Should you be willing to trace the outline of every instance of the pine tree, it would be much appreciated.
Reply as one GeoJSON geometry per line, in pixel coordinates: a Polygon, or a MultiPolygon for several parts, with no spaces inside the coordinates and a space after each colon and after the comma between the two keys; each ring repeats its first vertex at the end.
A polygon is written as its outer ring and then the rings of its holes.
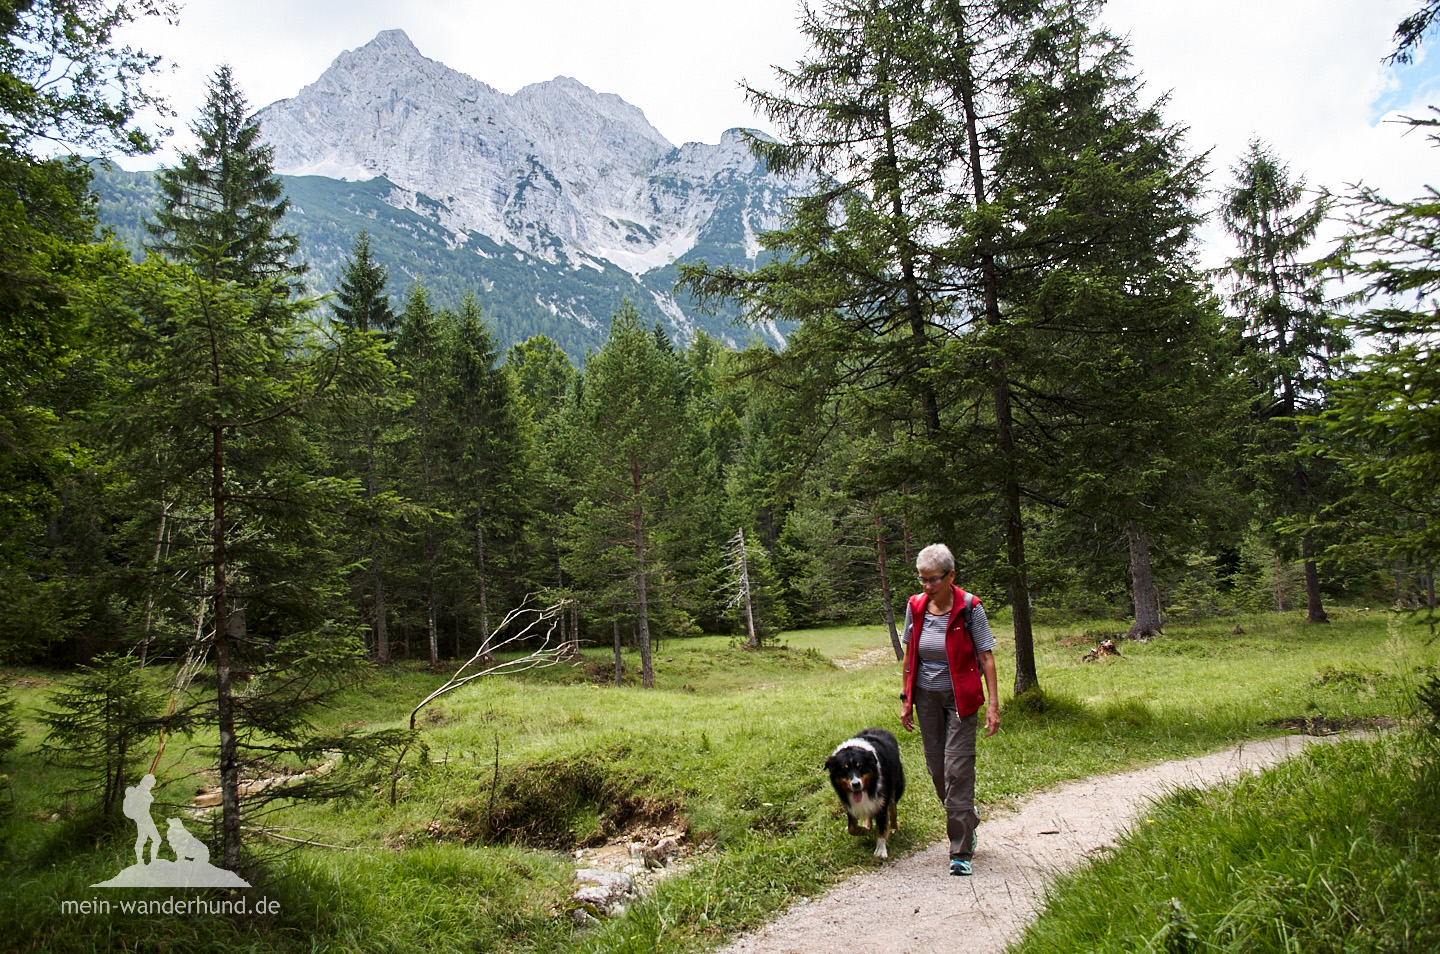
{"type": "MultiPolygon", "coordinates": [[[[156,590],[155,613],[169,621],[163,630],[193,635],[177,652],[213,661],[215,694],[176,714],[181,724],[217,729],[223,865],[233,870],[240,862],[244,816],[252,816],[266,799],[292,796],[282,786],[240,802],[240,777],[259,761],[288,753],[310,761],[328,748],[356,750],[357,740],[326,737],[309,722],[310,713],[358,658],[360,642],[346,599],[346,564],[335,547],[339,516],[361,503],[359,482],[325,478],[315,441],[316,424],[351,392],[383,371],[380,346],[371,338],[341,334],[303,318],[313,301],[291,302],[270,286],[248,287],[234,282],[212,283],[185,267],[151,258],[116,287],[105,308],[122,345],[115,362],[121,385],[109,410],[117,453],[134,482],[135,499],[172,502],[171,546],[151,575],[156,590]],[[248,675],[250,690],[242,693],[238,682],[248,675]]],[[[134,561],[151,562],[151,540],[134,561]]]]}
{"type": "Polygon", "coordinates": [[[262,142],[260,126],[253,117],[247,117],[248,104],[236,84],[229,65],[220,66],[210,83],[202,114],[191,127],[199,142],[196,153],[183,154],[177,167],[160,171],[156,178],[163,204],[146,228],[156,241],[150,247],[179,262],[190,264],[209,281],[236,281],[253,287],[271,281],[279,291],[288,291],[307,266],[292,261],[300,246],[296,235],[279,230],[289,206],[282,183],[273,170],[273,147],[262,142]]]}
{"type": "MultiPolygon", "coordinates": [[[[357,396],[353,419],[361,436],[358,448],[371,513],[367,515],[365,556],[368,562],[367,573],[371,594],[370,615],[376,660],[383,665],[391,663],[391,654],[385,581],[387,549],[385,520],[374,510],[386,478],[382,471],[382,442],[393,413],[393,377],[387,375],[376,379],[370,392],[357,396]]],[[[335,316],[343,326],[358,334],[373,334],[385,341],[395,331],[398,321],[386,290],[388,275],[386,266],[372,258],[369,233],[362,229],[347,260],[333,309],[335,316]]]]}
{"type": "Polygon", "coordinates": [[[562,444],[576,470],[577,506],[568,522],[566,566],[572,576],[593,585],[612,616],[629,616],[636,621],[643,687],[654,686],[651,650],[656,580],[663,570],[662,545],[679,522],[685,457],[693,432],[684,400],[679,364],[674,355],[665,353],[628,303],[614,316],[607,343],[585,363],[581,396],[569,415],[562,444]]]}
{"type": "Polygon", "coordinates": [[[363,228],[356,238],[344,267],[333,310],[337,319],[347,327],[360,332],[376,332],[387,336],[396,330],[398,320],[387,292],[388,270],[385,265],[373,258],[369,233],[363,228]]]}
{"type": "Polygon", "coordinates": [[[410,289],[401,318],[395,353],[397,365],[407,378],[405,386],[411,402],[406,417],[409,425],[398,443],[405,495],[420,505],[419,526],[414,529],[408,575],[422,603],[430,666],[439,665],[439,633],[441,606],[441,550],[445,529],[442,513],[446,511],[443,456],[446,436],[450,431],[446,398],[450,390],[453,315],[432,309],[426,289],[418,283],[410,289]]]}
{"type": "MultiPolygon", "coordinates": [[[[1303,207],[1305,180],[1292,181],[1287,168],[1262,144],[1254,140],[1234,172],[1235,182],[1226,192],[1221,214],[1226,229],[1237,241],[1240,253],[1227,263],[1231,306],[1242,325],[1243,367],[1254,396],[1248,470],[1259,489],[1260,510],[1268,526],[1296,516],[1313,518],[1324,503],[1324,465],[1299,448],[1304,418],[1313,418],[1324,406],[1324,393],[1337,359],[1348,350],[1349,340],[1333,326],[1325,306],[1324,285],[1312,265],[1301,258],[1328,213],[1328,198],[1322,194],[1303,207]]],[[[1304,528],[1300,537],[1310,623],[1329,621],[1322,604],[1313,531],[1304,528]]],[[[1285,541],[1271,534],[1271,542],[1280,548],[1285,541]]]]}

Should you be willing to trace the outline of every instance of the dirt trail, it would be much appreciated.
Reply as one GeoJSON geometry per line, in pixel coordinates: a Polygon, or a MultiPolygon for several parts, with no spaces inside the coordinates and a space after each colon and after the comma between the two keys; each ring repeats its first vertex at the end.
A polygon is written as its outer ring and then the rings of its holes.
{"type": "MultiPolygon", "coordinates": [[[[724,954],[796,954],[827,950],[848,950],[908,954],[964,950],[969,954],[999,954],[1037,914],[1048,877],[1082,863],[1090,852],[1112,843],[1152,799],[1178,787],[1210,785],[1270,766],[1323,739],[1292,735],[1193,759],[1169,762],[1122,774],[1093,777],[1034,795],[1012,812],[989,816],[979,827],[974,876],[965,879],[948,874],[948,843],[943,841],[844,882],[825,896],[799,903],[757,933],[739,938],[723,950],[724,954]]],[[[914,785],[910,791],[934,797],[927,786],[914,785]]]]}

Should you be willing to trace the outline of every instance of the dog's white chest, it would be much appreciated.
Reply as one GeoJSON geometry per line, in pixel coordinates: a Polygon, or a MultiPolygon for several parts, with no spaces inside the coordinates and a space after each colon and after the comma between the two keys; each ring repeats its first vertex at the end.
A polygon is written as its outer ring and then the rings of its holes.
{"type": "Polygon", "coordinates": [[[875,818],[882,810],[882,800],[866,792],[861,794],[861,799],[857,802],[852,795],[847,801],[847,810],[850,815],[857,820],[875,818]]]}

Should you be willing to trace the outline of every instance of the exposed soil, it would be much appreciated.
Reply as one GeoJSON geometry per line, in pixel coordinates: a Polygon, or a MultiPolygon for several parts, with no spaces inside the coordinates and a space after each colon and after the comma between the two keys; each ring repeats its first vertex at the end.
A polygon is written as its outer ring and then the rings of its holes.
{"type": "Polygon", "coordinates": [[[1126,773],[1089,778],[1034,795],[1011,812],[989,816],[979,827],[973,877],[951,877],[948,871],[948,844],[943,841],[850,879],[822,897],[802,901],[757,933],[743,937],[723,949],[724,954],[800,954],[833,949],[910,954],[964,950],[969,954],[999,954],[1036,915],[1049,878],[1083,863],[1089,855],[1110,846],[1153,798],[1180,787],[1207,786],[1273,765],[1309,745],[1333,740],[1329,737],[1288,736],[1193,759],[1169,762],[1126,773]]]}

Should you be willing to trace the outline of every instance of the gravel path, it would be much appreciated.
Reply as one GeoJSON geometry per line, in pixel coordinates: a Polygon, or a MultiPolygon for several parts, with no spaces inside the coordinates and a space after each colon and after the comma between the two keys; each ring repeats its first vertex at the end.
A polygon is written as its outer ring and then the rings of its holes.
{"type": "MultiPolygon", "coordinates": [[[[959,938],[968,954],[999,954],[1037,914],[1048,877],[1082,863],[1089,853],[1112,843],[1150,800],[1178,787],[1207,786],[1273,765],[1319,739],[1290,735],[1198,758],[1169,762],[1126,773],[1089,778],[1034,795],[1012,812],[988,817],[979,828],[974,876],[956,878],[948,874],[948,842],[942,841],[846,881],[825,896],[801,902],[755,934],[741,937],[723,950],[725,954],[797,954],[828,950],[872,951],[878,954],[916,954],[953,951],[959,938]]],[[[928,788],[915,784],[911,791],[933,797],[928,788]]]]}

